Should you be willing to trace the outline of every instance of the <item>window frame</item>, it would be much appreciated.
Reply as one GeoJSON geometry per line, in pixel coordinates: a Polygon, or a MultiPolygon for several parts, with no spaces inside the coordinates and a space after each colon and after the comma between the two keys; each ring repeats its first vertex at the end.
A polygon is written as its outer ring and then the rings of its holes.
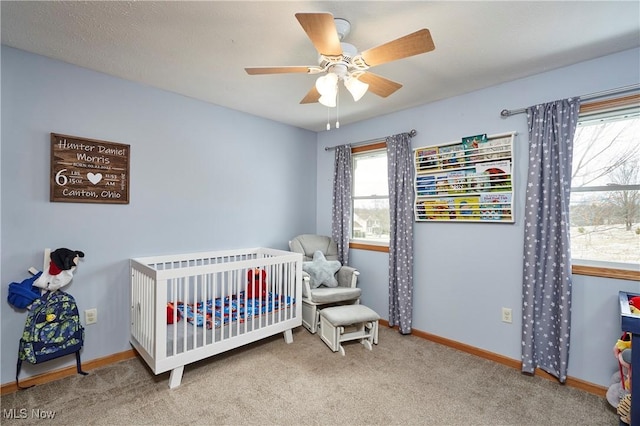
{"type": "MultiPolygon", "coordinates": [[[[622,264],[613,262],[592,260],[578,259],[572,258],[572,274],[599,277],[638,281],[640,280],[640,269],[633,269],[636,264],[622,264]]],[[[600,112],[610,111],[630,106],[638,106],[640,103],[640,93],[623,96],[620,96],[603,100],[590,102],[582,104],[579,112],[580,116],[584,116],[600,112]]]]}
{"type": "MultiPolygon", "coordinates": [[[[576,260],[572,259],[572,274],[605,278],[640,281],[640,270],[628,269],[612,262],[592,261],[576,260]]],[[[613,109],[640,103],[640,93],[598,101],[583,103],[580,108],[580,114],[586,114],[609,109],[613,109]]],[[[356,249],[383,252],[389,252],[389,245],[366,243],[353,239],[350,235],[349,249],[356,249]]],[[[386,149],[386,142],[376,143],[354,147],[351,150],[353,154],[382,149],[386,149]]]]}
{"type": "MultiPolygon", "coordinates": [[[[361,239],[354,238],[350,234],[349,241],[349,249],[356,249],[373,251],[384,252],[389,252],[389,243],[375,242],[368,241],[361,239]]],[[[384,150],[387,153],[387,147],[386,142],[382,141],[370,144],[353,147],[351,149],[352,156],[355,154],[362,154],[367,152],[384,150]]],[[[353,217],[354,213],[353,204],[354,199],[353,194],[353,186],[352,189],[352,210],[351,215],[352,227],[353,225],[353,217]]],[[[355,182],[351,185],[355,186],[355,182]]]]}

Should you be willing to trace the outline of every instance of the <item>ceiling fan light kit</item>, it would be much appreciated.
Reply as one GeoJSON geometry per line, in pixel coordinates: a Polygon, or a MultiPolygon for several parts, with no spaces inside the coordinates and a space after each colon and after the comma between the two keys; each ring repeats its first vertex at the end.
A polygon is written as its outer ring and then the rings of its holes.
{"type": "Polygon", "coordinates": [[[335,73],[330,73],[320,77],[316,81],[316,88],[321,95],[325,95],[335,93],[335,89],[337,86],[338,77],[335,73]]]}
{"type": "Polygon", "coordinates": [[[337,106],[338,82],[340,79],[357,103],[368,90],[381,97],[387,97],[403,86],[401,84],[369,72],[368,69],[374,66],[432,51],[435,47],[428,29],[423,29],[359,53],[356,47],[342,41],[350,32],[351,26],[348,20],[333,17],[331,13],[295,13],[297,19],[319,54],[318,66],[253,67],[244,69],[250,75],[293,73],[324,74],[317,78],[315,84],[300,103],[304,104],[318,102],[330,108],[337,106]]]}
{"type": "Polygon", "coordinates": [[[317,78],[315,86],[317,90],[320,94],[320,98],[318,100],[321,104],[330,107],[336,107],[336,102],[338,87],[337,85],[338,77],[335,73],[330,73],[328,74],[317,78]]]}
{"type": "Polygon", "coordinates": [[[344,84],[345,86],[351,94],[353,98],[356,102],[360,100],[368,90],[369,86],[367,83],[364,83],[352,76],[350,76],[344,79],[344,84]]]}

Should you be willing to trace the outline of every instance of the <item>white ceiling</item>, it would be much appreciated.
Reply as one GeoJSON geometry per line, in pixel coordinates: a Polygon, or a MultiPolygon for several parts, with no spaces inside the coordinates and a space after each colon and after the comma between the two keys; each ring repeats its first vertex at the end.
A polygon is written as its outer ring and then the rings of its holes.
{"type": "Polygon", "coordinates": [[[266,66],[317,65],[317,53],[293,14],[297,12],[328,12],[351,21],[351,33],[344,39],[362,51],[424,28],[429,28],[436,47],[432,52],[374,67],[374,73],[403,84],[403,88],[385,99],[368,92],[357,104],[342,87],[339,102],[339,119],[343,125],[468,92],[627,49],[640,46],[640,1],[493,1],[489,2],[425,1],[200,1],[78,2],[1,1],[1,35],[3,44],[262,117],[314,131],[321,131],[326,127],[327,109],[319,104],[300,105],[300,101],[314,84],[316,76],[303,74],[247,75],[244,67],[266,66]]]}

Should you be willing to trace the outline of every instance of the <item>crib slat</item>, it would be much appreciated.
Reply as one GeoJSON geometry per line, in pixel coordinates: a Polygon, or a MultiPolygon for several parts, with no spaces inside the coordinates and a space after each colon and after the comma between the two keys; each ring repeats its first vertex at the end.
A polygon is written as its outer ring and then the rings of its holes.
{"type": "Polygon", "coordinates": [[[301,301],[295,299],[301,295],[301,255],[275,249],[257,248],[195,254],[131,259],[131,342],[156,374],[181,367],[197,360],[226,351],[274,334],[287,331],[285,341],[290,343],[291,329],[301,325],[301,301]],[[248,283],[247,274],[254,268],[260,268],[266,272],[266,281],[260,273],[254,284],[260,290],[265,282],[270,296],[266,298],[257,297],[253,303],[245,297],[245,306],[241,310],[241,291],[247,297],[248,283]],[[222,310],[219,318],[215,317],[215,300],[219,300],[222,310]],[[167,306],[170,302],[174,308],[173,313],[167,317],[167,306]],[[201,307],[201,318],[194,317],[188,318],[191,314],[198,315],[197,306],[201,307]],[[168,329],[167,319],[172,320],[173,325],[168,329]],[[224,310],[226,306],[228,316],[225,321],[224,310]]]}

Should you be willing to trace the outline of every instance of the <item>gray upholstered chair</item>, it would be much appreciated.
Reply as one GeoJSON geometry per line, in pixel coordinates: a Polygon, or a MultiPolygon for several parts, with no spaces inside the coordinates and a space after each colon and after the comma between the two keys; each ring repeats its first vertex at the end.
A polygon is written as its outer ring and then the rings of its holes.
{"type": "MultiPolygon", "coordinates": [[[[341,304],[358,304],[362,289],[356,287],[359,273],[355,268],[343,264],[335,275],[338,287],[330,287],[320,286],[312,289],[309,273],[303,271],[302,323],[304,327],[312,333],[316,333],[319,322],[319,310],[325,307],[341,304]]],[[[290,251],[303,254],[303,261],[308,262],[313,260],[314,253],[318,250],[322,252],[327,260],[337,260],[337,245],[330,237],[326,236],[310,234],[303,234],[292,239],[289,243],[290,251]]]]}

